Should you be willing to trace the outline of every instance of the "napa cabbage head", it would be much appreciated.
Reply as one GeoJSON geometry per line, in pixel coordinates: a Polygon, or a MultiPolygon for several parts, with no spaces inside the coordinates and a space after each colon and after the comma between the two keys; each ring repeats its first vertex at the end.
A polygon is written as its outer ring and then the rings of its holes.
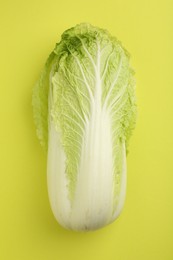
{"type": "Polygon", "coordinates": [[[33,108],[38,137],[42,145],[47,151],[48,156],[47,167],[47,176],[49,197],[52,210],[59,223],[66,228],[81,231],[97,229],[112,222],[121,212],[124,202],[126,187],[126,156],[129,140],[136,121],[136,107],[134,73],[129,63],[129,55],[118,40],[110,35],[108,31],[93,26],[89,24],[81,24],[63,32],[61,40],[55,47],[48,59],[33,92],[33,108]]]}

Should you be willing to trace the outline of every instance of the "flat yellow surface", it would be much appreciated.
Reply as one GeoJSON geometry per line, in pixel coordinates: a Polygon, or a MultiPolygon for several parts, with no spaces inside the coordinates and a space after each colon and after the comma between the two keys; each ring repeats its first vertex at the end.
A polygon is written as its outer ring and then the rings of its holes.
{"type": "Polygon", "coordinates": [[[173,260],[173,254],[173,0],[147,0],[143,1],[135,0],[94,0],[63,0],[32,0],[28,1],[16,0],[1,1],[0,6],[0,146],[0,259],[5,260],[118,260],[173,260]],[[60,227],[52,215],[48,200],[46,181],[46,156],[43,152],[36,137],[32,116],[31,100],[32,88],[40,73],[46,59],[64,30],[81,22],[89,22],[94,25],[108,29],[114,35],[119,38],[132,55],[132,64],[136,71],[138,106],[138,120],[136,129],[130,143],[130,152],[128,156],[128,183],[126,203],[122,215],[112,224],[95,232],[84,234],[67,231],[60,227]]]}

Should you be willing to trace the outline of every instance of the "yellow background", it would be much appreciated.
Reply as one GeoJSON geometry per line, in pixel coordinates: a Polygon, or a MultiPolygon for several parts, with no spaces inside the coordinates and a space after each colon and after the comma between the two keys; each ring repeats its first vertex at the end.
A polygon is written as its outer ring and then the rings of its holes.
{"type": "Polygon", "coordinates": [[[128,0],[86,0],[63,0],[32,0],[28,1],[18,0],[1,0],[0,7],[0,138],[0,260],[80,260],[173,260],[173,112],[173,1],[169,0],[128,0]],[[46,59],[64,30],[81,22],[89,22],[94,25],[108,29],[111,33],[119,38],[132,55],[132,64],[136,71],[138,106],[138,120],[136,129],[130,143],[130,152],[128,156],[128,183],[126,203],[122,214],[114,223],[98,231],[86,234],[67,231],[60,227],[54,219],[49,206],[46,183],[46,156],[43,152],[36,137],[32,116],[31,100],[32,88],[40,73],[46,59]]]}

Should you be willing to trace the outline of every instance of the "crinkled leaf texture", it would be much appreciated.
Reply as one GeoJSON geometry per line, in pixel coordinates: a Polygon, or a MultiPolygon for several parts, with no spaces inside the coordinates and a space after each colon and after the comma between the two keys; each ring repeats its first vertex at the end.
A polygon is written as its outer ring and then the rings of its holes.
{"type": "Polygon", "coordinates": [[[118,40],[110,35],[107,31],[87,24],[80,24],[63,33],[60,43],[56,44],[55,48],[49,57],[43,70],[41,76],[34,89],[33,96],[33,107],[38,136],[42,145],[48,150],[47,174],[49,197],[52,210],[59,223],[66,228],[81,231],[94,230],[110,223],[120,214],[124,203],[126,187],[126,154],[129,138],[135,125],[136,117],[136,107],[134,73],[129,64],[129,55],[118,40]]]}

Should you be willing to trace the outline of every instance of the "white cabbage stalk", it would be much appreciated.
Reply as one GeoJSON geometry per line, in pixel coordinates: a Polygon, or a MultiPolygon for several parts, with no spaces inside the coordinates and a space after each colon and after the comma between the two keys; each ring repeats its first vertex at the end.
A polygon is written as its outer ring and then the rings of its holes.
{"type": "Polygon", "coordinates": [[[49,199],[54,216],[61,225],[68,229],[79,231],[95,230],[108,224],[115,220],[122,210],[125,198],[126,188],[126,154],[129,137],[135,125],[136,115],[136,109],[133,72],[129,64],[129,55],[119,42],[106,31],[87,24],[81,24],[68,30],[63,33],[61,42],[57,44],[54,50],[49,57],[39,80],[34,89],[33,102],[34,116],[37,128],[37,133],[42,145],[48,150],[47,176],[49,199]]]}

